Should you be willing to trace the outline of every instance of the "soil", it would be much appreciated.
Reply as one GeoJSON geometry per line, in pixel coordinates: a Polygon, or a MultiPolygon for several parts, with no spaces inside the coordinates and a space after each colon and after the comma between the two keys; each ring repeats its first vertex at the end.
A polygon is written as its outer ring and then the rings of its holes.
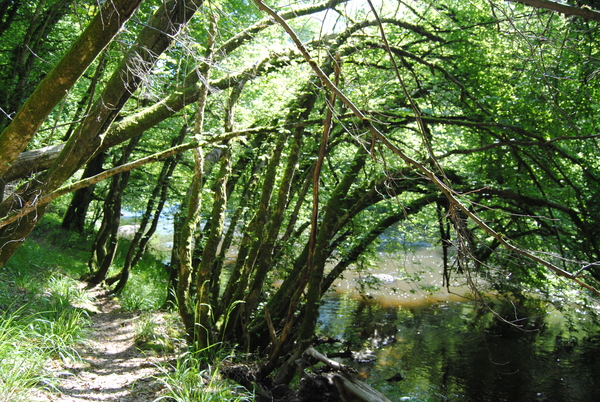
{"type": "MultiPolygon", "coordinates": [[[[164,395],[164,386],[158,378],[164,368],[175,360],[177,351],[170,353],[158,353],[152,350],[142,350],[136,343],[136,324],[141,318],[141,313],[123,310],[116,299],[105,290],[97,288],[91,292],[92,305],[80,306],[90,312],[91,324],[90,340],[78,348],[80,358],[73,361],[55,360],[47,369],[53,373],[57,381],[35,392],[30,400],[40,402],[103,401],[126,402],[153,402],[164,395]]],[[[262,392],[257,392],[256,401],[285,402],[342,402],[339,393],[329,375],[325,372],[320,375],[308,374],[303,377],[298,392],[285,385],[275,385],[270,379],[258,384],[254,375],[257,369],[254,365],[237,365],[221,368],[224,376],[252,390],[255,383],[262,392]]],[[[165,327],[164,313],[153,313],[152,322],[165,327]]]]}
{"type": "MultiPolygon", "coordinates": [[[[124,311],[119,305],[117,300],[103,289],[91,290],[93,304],[85,307],[91,314],[91,340],[77,349],[81,359],[77,361],[55,361],[49,369],[57,379],[56,383],[37,393],[34,398],[35,401],[69,402],[74,401],[101,401],[140,402],[153,401],[160,397],[163,386],[156,377],[160,372],[159,366],[163,365],[175,355],[160,355],[155,352],[140,350],[135,341],[136,323],[140,318],[140,312],[124,311]]],[[[160,322],[162,316],[158,313],[151,319],[160,322]]]]}

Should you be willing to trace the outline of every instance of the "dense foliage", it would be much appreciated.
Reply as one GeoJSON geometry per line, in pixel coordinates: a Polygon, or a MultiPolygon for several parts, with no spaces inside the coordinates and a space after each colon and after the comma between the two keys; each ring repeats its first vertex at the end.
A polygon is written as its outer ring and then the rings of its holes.
{"type": "Polygon", "coordinates": [[[312,341],[320,299],[344,270],[368,257],[385,232],[400,244],[425,232],[445,249],[445,276],[479,273],[499,292],[533,289],[552,295],[573,284],[585,295],[598,296],[600,212],[596,201],[600,193],[597,122],[598,102],[598,29],[595,21],[511,2],[455,1],[305,2],[275,5],[294,32],[287,32],[263,11],[244,1],[143,1],[130,20],[115,21],[115,30],[66,93],[62,91],[47,115],[34,114],[44,124],[9,138],[11,126],[19,121],[18,109],[39,86],[62,80],[60,65],[71,56],[65,45],[83,37],[95,14],[109,19],[109,9],[58,0],[35,8],[28,2],[2,2],[0,34],[2,38],[2,77],[2,141],[11,138],[10,147],[0,149],[5,197],[0,206],[0,266],[4,265],[36,224],[56,190],[83,177],[98,175],[109,180],[77,190],[67,209],[64,226],[95,233],[88,281],[92,285],[105,281],[123,290],[130,270],[142,256],[166,206],[175,212],[173,249],[167,268],[173,291],[190,342],[201,349],[221,339],[246,350],[267,353],[261,376],[271,374],[285,354],[299,354],[312,341]],[[123,266],[113,266],[120,216],[124,209],[144,212],[123,266]],[[127,170],[125,163],[174,148],[158,162],[127,170]],[[398,233],[399,224],[414,233],[398,233]],[[304,49],[289,39],[297,35],[304,49]],[[120,273],[109,278],[111,267],[120,273]]]}

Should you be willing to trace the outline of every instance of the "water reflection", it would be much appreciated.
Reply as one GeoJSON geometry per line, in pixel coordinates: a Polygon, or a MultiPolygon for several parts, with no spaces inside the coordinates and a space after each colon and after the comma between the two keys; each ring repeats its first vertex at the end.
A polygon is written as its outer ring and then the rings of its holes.
{"type": "MultiPolygon", "coordinates": [[[[335,338],[341,342],[321,346],[324,351],[339,352],[349,347],[354,357],[345,362],[354,365],[369,382],[393,400],[428,401],[540,401],[600,401],[600,362],[596,358],[600,351],[600,337],[596,327],[582,316],[572,316],[568,322],[557,311],[535,299],[490,300],[490,305],[498,316],[514,322],[517,326],[510,325],[496,318],[487,307],[463,298],[460,303],[444,293],[410,292],[410,301],[403,292],[392,292],[385,286],[368,299],[359,298],[351,283],[346,282],[348,292],[332,292],[324,301],[320,312],[319,331],[321,336],[335,338]]],[[[390,274],[386,267],[381,273],[390,274]]]]}
{"type": "MultiPolygon", "coordinates": [[[[152,249],[159,253],[163,253],[166,255],[171,251],[173,244],[173,217],[170,215],[166,215],[160,217],[156,230],[153,235],[150,242],[152,249]]],[[[119,234],[120,235],[127,238],[133,238],[140,225],[141,216],[130,212],[124,211],[120,221],[119,234]]]]}
{"type": "Polygon", "coordinates": [[[464,301],[463,295],[471,293],[464,278],[458,277],[451,278],[449,291],[443,282],[441,248],[417,248],[402,255],[382,257],[381,262],[377,267],[364,270],[354,268],[346,271],[343,278],[334,282],[333,288],[337,293],[351,294],[357,297],[363,296],[376,298],[381,304],[387,304],[408,306],[412,305],[419,306],[425,303],[435,303],[441,300],[450,301],[464,301]]]}

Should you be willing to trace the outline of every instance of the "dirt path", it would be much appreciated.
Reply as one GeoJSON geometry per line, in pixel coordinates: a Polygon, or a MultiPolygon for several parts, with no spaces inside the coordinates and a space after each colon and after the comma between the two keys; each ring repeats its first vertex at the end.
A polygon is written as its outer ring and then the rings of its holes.
{"type": "Polygon", "coordinates": [[[92,293],[94,304],[87,309],[95,308],[96,314],[92,315],[91,341],[78,350],[82,359],[79,363],[59,364],[51,369],[59,379],[53,392],[45,392],[35,400],[41,401],[64,402],[79,401],[103,401],[140,402],[153,401],[160,396],[161,384],[153,377],[160,372],[157,366],[171,356],[159,356],[150,352],[140,351],[135,344],[136,322],[140,317],[140,313],[122,311],[114,299],[103,290],[97,290],[92,293]]]}

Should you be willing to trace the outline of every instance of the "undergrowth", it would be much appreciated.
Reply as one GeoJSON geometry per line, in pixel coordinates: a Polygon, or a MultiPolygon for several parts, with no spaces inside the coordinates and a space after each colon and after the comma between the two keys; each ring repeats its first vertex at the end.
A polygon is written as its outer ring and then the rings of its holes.
{"type": "Polygon", "coordinates": [[[89,320],[86,311],[74,306],[83,304],[86,300],[85,293],[77,286],[78,282],[74,278],[80,275],[85,266],[81,258],[83,250],[79,248],[80,242],[74,242],[72,235],[45,221],[37,232],[23,245],[9,262],[0,272],[0,401],[30,401],[32,389],[40,387],[52,387],[54,382],[53,376],[48,367],[52,365],[52,360],[77,360],[79,357],[75,349],[76,344],[85,339],[89,320]]]}
{"type": "MultiPolygon", "coordinates": [[[[60,228],[60,219],[52,214],[46,214],[42,221],[9,262],[0,272],[0,402],[18,401],[30,401],[40,387],[52,390],[56,383],[52,368],[60,367],[63,361],[76,361],[80,358],[75,346],[87,340],[90,321],[84,306],[91,304],[79,279],[89,271],[87,264],[90,253],[89,238],[60,228]]],[[[183,342],[177,314],[162,314],[160,320],[151,312],[160,308],[166,298],[167,276],[160,258],[148,253],[132,271],[127,285],[119,296],[122,307],[131,310],[147,310],[140,318],[135,336],[137,347],[159,353],[174,353],[183,342]]],[[[245,390],[221,377],[218,370],[229,358],[216,344],[215,347],[199,352],[185,352],[178,357],[173,365],[161,368],[162,374],[158,378],[165,384],[165,392],[158,400],[181,401],[248,401],[254,399],[245,390]]],[[[123,238],[114,263],[114,271],[120,266],[129,242],[123,238]]]]}
{"type": "Polygon", "coordinates": [[[165,387],[164,395],[156,401],[195,402],[218,402],[222,401],[239,402],[254,400],[254,396],[244,388],[222,377],[219,370],[232,356],[227,353],[226,349],[221,347],[218,343],[206,349],[199,351],[189,351],[180,355],[174,364],[167,368],[161,369],[163,375],[158,378],[165,387]]]}
{"type": "MultiPolygon", "coordinates": [[[[143,311],[151,311],[160,309],[166,299],[168,282],[168,277],[162,261],[151,253],[147,253],[132,270],[131,274],[124,289],[120,292],[119,296],[122,307],[128,310],[143,311]]],[[[120,267],[124,258],[118,252],[113,265],[120,267]]],[[[121,247],[121,249],[126,249],[126,247],[121,247]]]]}

